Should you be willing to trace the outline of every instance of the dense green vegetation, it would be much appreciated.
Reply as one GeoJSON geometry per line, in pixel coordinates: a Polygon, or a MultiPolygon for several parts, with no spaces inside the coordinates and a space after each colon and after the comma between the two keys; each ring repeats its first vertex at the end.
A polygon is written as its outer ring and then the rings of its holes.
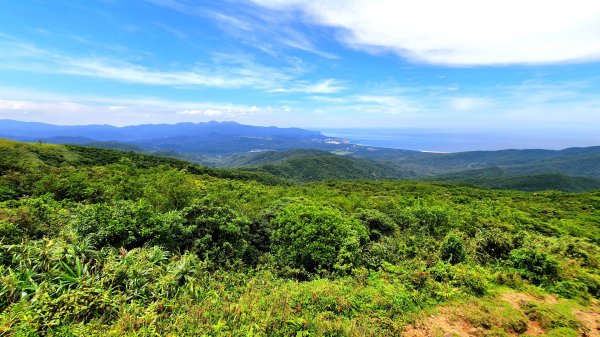
{"type": "MultiPolygon", "coordinates": [[[[97,148],[112,149],[165,157],[188,161],[211,167],[240,168],[247,172],[260,172],[297,182],[333,180],[388,179],[414,179],[463,183],[487,188],[529,191],[557,190],[568,192],[592,191],[600,188],[600,146],[559,150],[528,149],[524,150],[476,151],[449,153],[432,153],[358,145],[336,138],[326,137],[318,132],[294,128],[260,127],[227,122],[189,123],[127,126],[121,128],[107,125],[65,126],[4,120],[0,120],[0,137],[29,141],[41,141],[58,144],[78,144],[97,148]]],[[[239,178],[245,179],[250,176],[241,174],[239,178]]]]}
{"type": "Polygon", "coordinates": [[[537,191],[552,190],[572,192],[579,192],[596,190],[600,189],[600,180],[586,177],[579,177],[548,173],[544,174],[513,175],[499,168],[492,168],[488,169],[482,169],[462,171],[457,173],[443,175],[427,178],[429,180],[451,182],[461,182],[487,188],[527,191],[537,191]]]}
{"type": "Polygon", "coordinates": [[[581,148],[569,148],[557,151],[536,149],[520,150],[478,151],[450,153],[414,153],[409,151],[375,148],[364,149],[355,147],[348,151],[348,155],[369,159],[415,172],[420,176],[432,176],[445,175],[449,173],[461,173],[466,175],[471,171],[479,169],[489,169],[500,168],[505,175],[559,174],[578,177],[586,177],[596,179],[600,178],[600,146],[581,148]]]}
{"type": "Polygon", "coordinates": [[[331,181],[297,185],[265,173],[211,169],[177,160],[94,148],[0,141],[0,335],[119,336],[386,336],[409,335],[405,327],[442,304],[476,303],[461,313],[491,337],[525,332],[528,320],[539,322],[548,336],[578,336],[590,330],[573,316],[573,310],[586,310],[600,295],[600,192],[579,193],[499,191],[436,183],[403,181],[331,181]],[[517,310],[493,305],[496,297],[507,291],[559,297],[558,305],[528,301],[517,310]]]}
{"type": "Polygon", "coordinates": [[[349,180],[372,179],[395,179],[404,178],[414,175],[411,173],[403,172],[396,168],[365,159],[336,155],[325,151],[313,150],[296,150],[285,152],[266,152],[246,159],[241,166],[250,166],[243,169],[249,171],[264,172],[298,182],[307,182],[329,180],[349,180]]]}

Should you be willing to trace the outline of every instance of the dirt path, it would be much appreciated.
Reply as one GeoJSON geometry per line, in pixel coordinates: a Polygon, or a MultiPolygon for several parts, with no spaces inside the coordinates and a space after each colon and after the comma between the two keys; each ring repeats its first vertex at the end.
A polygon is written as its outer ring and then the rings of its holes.
{"type": "MultiPolygon", "coordinates": [[[[532,336],[540,336],[546,333],[539,321],[532,320],[525,316],[522,306],[529,303],[553,305],[562,301],[550,295],[540,297],[518,292],[505,292],[492,301],[499,301],[496,307],[500,310],[508,305],[521,313],[526,326],[521,326],[522,330],[508,331],[497,321],[473,324],[478,320],[467,316],[471,312],[470,307],[477,307],[478,303],[444,306],[437,307],[437,313],[423,318],[412,324],[404,327],[402,337],[480,337],[493,329],[502,330],[511,336],[527,335],[532,336]]],[[[583,327],[580,331],[580,337],[600,337],[600,306],[595,302],[591,307],[584,309],[573,309],[573,314],[583,327]]],[[[496,313],[488,312],[490,308],[484,308],[483,312],[487,312],[490,317],[494,317],[496,313]]]]}

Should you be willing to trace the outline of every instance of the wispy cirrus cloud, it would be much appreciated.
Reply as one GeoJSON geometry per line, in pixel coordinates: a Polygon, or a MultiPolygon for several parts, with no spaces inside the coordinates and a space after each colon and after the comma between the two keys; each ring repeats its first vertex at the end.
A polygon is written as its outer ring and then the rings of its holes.
{"type": "Polygon", "coordinates": [[[480,110],[484,108],[491,103],[490,99],[482,97],[470,96],[461,96],[457,97],[449,99],[449,105],[453,110],[460,111],[466,111],[479,109],[480,110]]]}
{"type": "Polygon", "coordinates": [[[277,93],[296,93],[319,94],[329,94],[338,93],[344,90],[345,86],[341,83],[333,79],[328,79],[320,82],[314,83],[300,83],[288,88],[276,88],[269,91],[277,93]]]}
{"type": "Polygon", "coordinates": [[[330,79],[314,83],[297,79],[304,74],[305,70],[296,66],[284,68],[279,68],[267,66],[255,62],[253,58],[247,55],[235,55],[219,53],[214,53],[211,63],[204,62],[174,69],[160,70],[118,59],[107,57],[85,57],[69,55],[63,53],[42,49],[34,45],[19,41],[0,41],[0,69],[10,69],[22,71],[82,76],[136,84],[188,87],[205,87],[226,89],[247,88],[266,91],[277,91],[285,84],[293,87],[288,92],[327,93],[337,92],[343,88],[334,80],[330,79]]]}
{"type": "Polygon", "coordinates": [[[293,80],[295,69],[278,69],[258,64],[245,57],[229,58],[226,62],[221,60],[219,65],[198,64],[182,70],[157,70],[125,61],[106,57],[99,58],[91,57],[79,57],[42,49],[30,44],[19,42],[0,42],[0,68],[91,77],[106,79],[124,82],[151,85],[196,86],[222,88],[231,88],[250,87],[264,90],[273,88],[283,82],[293,80]]]}
{"type": "MultiPolygon", "coordinates": [[[[546,82],[534,79],[515,84],[481,88],[463,88],[452,86],[446,88],[438,86],[421,86],[417,88],[392,87],[367,90],[360,94],[339,95],[334,97],[316,95],[308,97],[323,115],[346,115],[348,121],[359,120],[361,124],[355,124],[356,127],[397,125],[431,127],[517,127],[539,128],[542,120],[544,127],[592,126],[600,123],[600,99],[595,91],[599,78],[582,81],[546,82]]],[[[335,123],[343,123],[343,119],[335,123]]]]}
{"type": "Polygon", "coordinates": [[[295,49],[314,54],[327,59],[335,59],[339,57],[332,52],[325,51],[318,47],[314,40],[306,31],[306,26],[299,30],[295,25],[296,21],[292,15],[284,15],[243,3],[236,3],[235,6],[226,2],[221,3],[217,2],[213,3],[209,6],[205,4],[201,5],[179,0],[147,0],[148,2],[160,7],[169,9],[201,20],[212,19],[226,33],[249,46],[271,54],[284,47],[295,49]]]}

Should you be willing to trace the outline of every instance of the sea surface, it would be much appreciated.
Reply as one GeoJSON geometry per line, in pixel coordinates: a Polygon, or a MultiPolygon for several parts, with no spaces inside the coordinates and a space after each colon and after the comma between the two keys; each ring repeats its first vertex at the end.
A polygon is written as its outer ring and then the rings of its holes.
{"type": "Polygon", "coordinates": [[[596,130],[579,130],[575,131],[555,130],[493,130],[471,129],[466,130],[414,129],[320,129],[321,133],[327,136],[347,139],[356,144],[371,146],[422,151],[441,152],[455,152],[485,150],[518,149],[562,149],[570,147],[600,146],[600,128],[596,130]]]}

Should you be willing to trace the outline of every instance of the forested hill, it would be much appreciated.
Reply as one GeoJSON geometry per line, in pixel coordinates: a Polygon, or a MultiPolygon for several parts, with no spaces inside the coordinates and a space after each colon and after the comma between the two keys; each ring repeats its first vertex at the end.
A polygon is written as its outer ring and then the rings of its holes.
{"type": "Polygon", "coordinates": [[[511,174],[509,171],[497,168],[468,170],[455,173],[448,174],[430,177],[426,179],[432,181],[465,183],[486,188],[514,190],[529,191],[537,191],[552,190],[572,192],[579,192],[596,190],[600,190],[600,180],[586,177],[570,176],[556,173],[534,174],[521,175],[517,174],[511,174]]]}
{"type": "Polygon", "coordinates": [[[543,150],[539,149],[521,150],[479,151],[450,153],[423,153],[418,155],[395,153],[394,150],[364,151],[357,152],[350,155],[395,165],[402,168],[415,171],[422,175],[439,175],[477,169],[501,168],[507,174],[516,175],[557,173],[565,175],[587,177],[596,179],[600,177],[600,146],[580,148],[570,148],[562,150],[543,150]]]}
{"type": "Polygon", "coordinates": [[[177,160],[94,148],[0,141],[0,335],[13,336],[418,336],[473,330],[479,336],[510,336],[534,332],[548,336],[590,336],[600,315],[597,303],[600,293],[600,192],[579,193],[498,191],[437,183],[406,181],[335,181],[295,184],[266,174],[211,169],[177,160]]]}
{"type": "Polygon", "coordinates": [[[246,158],[242,165],[250,167],[243,167],[244,170],[269,173],[281,177],[296,181],[303,182],[329,180],[389,179],[396,179],[407,178],[416,176],[413,172],[405,172],[396,167],[369,160],[333,154],[329,152],[316,150],[295,150],[286,152],[265,152],[246,158]]]}
{"type": "Polygon", "coordinates": [[[0,172],[4,173],[10,170],[23,170],[27,171],[45,169],[52,167],[66,167],[99,166],[129,162],[140,168],[146,168],[157,167],[162,165],[196,174],[204,174],[221,178],[245,180],[254,180],[269,184],[284,184],[289,182],[282,179],[266,173],[241,171],[232,169],[216,169],[172,158],[148,155],[135,152],[125,152],[116,150],[95,148],[73,145],[59,145],[40,143],[26,143],[0,139],[0,172]]]}

